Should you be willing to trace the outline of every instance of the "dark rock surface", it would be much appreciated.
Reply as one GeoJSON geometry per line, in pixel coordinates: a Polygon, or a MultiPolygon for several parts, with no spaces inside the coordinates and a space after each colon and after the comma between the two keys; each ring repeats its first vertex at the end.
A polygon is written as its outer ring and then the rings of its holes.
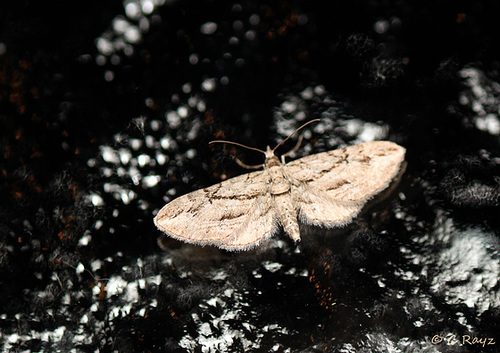
{"type": "Polygon", "coordinates": [[[0,351],[26,352],[500,352],[500,36],[497,2],[431,2],[193,1],[158,0],[66,3],[59,1],[0,3],[0,351]],[[299,157],[368,140],[389,139],[407,148],[407,170],[392,194],[369,209],[351,225],[341,230],[303,229],[303,241],[296,246],[282,233],[260,248],[249,252],[231,253],[160,238],[151,220],[161,206],[176,196],[245,172],[234,162],[233,155],[252,165],[263,162],[254,152],[208,145],[212,139],[226,139],[261,148],[276,144],[303,123],[315,117],[323,121],[307,128],[299,157]]]}

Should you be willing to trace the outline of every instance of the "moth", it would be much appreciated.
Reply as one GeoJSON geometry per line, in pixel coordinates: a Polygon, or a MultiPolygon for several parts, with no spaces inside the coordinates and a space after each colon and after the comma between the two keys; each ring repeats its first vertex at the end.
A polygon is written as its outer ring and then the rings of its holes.
{"type": "MultiPolygon", "coordinates": [[[[275,150],[293,135],[299,128],[286,139],[272,149],[268,145],[266,151],[248,147],[261,152],[265,155],[265,162],[259,166],[247,166],[240,162],[239,164],[248,168],[262,167],[262,170],[244,174],[176,198],[161,209],[154,219],[155,225],[172,238],[200,245],[212,245],[231,251],[247,250],[255,247],[278,231],[280,227],[297,243],[300,239],[299,223],[331,228],[345,226],[357,215],[369,199],[388,187],[390,183],[399,173],[404,161],[405,149],[397,144],[386,141],[367,142],[326,152],[315,154],[286,163],[284,158],[298,148],[301,138],[295,148],[282,156],[281,160],[275,155],[275,150]]],[[[232,144],[247,147],[236,143],[225,141],[212,141],[232,144]]]]}

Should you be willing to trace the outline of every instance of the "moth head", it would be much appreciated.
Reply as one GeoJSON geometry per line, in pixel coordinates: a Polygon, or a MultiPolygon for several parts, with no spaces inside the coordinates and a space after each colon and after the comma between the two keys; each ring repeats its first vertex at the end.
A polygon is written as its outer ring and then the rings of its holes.
{"type": "Polygon", "coordinates": [[[247,146],[239,143],[229,141],[221,140],[216,140],[209,142],[209,144],[218,143],[232,144],[233,145],[260,152],[264,154],[266,159],[264,164],[253,166],[249,166],[242,162],[237,158],[236,161],[239,165],[247,169],[256,169],[261,168],[265,166],[270,167],[281,164],[281,163],[285,164],[284,158],[288,156],[294,152],[298,149],[302,141],[302,134],[299,138],[297,145],[292,149],[286,153],[281,156],[281,160],[276,156],[275,151],[296,133],[302,129],[306,126],[312,123],[320,121],[320,119],[314,119],[304,124],[290,134],[287,138],[282,141],[272,149],[268,145],[266,151],[261,150],[256,148],[247,146]]]}
{"type": "Polygon", "coordinates": [[[265,152],[264,151],[265,159],[265,163],[264,163],[267,167],[271,167],[276,166],[282,164],[277,156],[276,157],[275,150],[277,148],[271,149],[270,146],[267,146],[267,148],[265,152]]]}

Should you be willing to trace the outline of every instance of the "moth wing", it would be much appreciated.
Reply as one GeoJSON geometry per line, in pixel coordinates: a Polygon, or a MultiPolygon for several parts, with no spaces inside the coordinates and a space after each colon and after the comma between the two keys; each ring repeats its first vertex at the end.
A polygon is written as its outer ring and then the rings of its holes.
{"type": "Polygon", "coordinates": [[[270,193],[266,192],[258,196],[253,202],[248,213],[248,216],[243,225],[237,229],[228,237],[213,244],[219,247],[230,251],[247,250],[258,246],[261,242],[270,237],[277,231],[277,216],[270,193]]]}
{"type": "Polygon", "coordinates": [[[316,190],[323,192],[335,200],[364,202],[388,187],[390,183],[398,174],[404,161],[405,148],[388,141],[373,141],[344,148],[312,155],[287,163],[285,167],[288,175],[316,190]]]}
{"type": "Polygon", "coordinates": [[[297,208],[299,218],[302,223],[330,227],[342,226],[349,223],[359,212],[364,204],[363,202],[346,200],[336,200],[326,194],[307,185],[303,184],[296,188],[292,189],[292,197],[297,208]]]}
{"type": "Polygon", "coordinates": [[[316,154],[293,161],[285,165],[287,174],[297,181],[297,185],[294,189],[292,195],[299,209],[299,214],[303,222],[321,225],[332,226],[344,225],[357,215],[367,200],[388,187],[390,183],[398,174],[404,161],[405,149],[391,142],[385,141],[374,141],[360,144],[336,150],[316,154]]]}
{"type": "Polygon", "coordinates": [[[231,250],[242,250],[255,246],[274,231],[274,220],[276,216],[271,206],[272,202],[268,190],[268,185],[263,177],[262,171],[257,171],[239,176],[209,187],[192,192],[175,199],[163,207],[154,219],[156,226],[171,237],[184,241],[201,245],[214,245],[231,250]]]}

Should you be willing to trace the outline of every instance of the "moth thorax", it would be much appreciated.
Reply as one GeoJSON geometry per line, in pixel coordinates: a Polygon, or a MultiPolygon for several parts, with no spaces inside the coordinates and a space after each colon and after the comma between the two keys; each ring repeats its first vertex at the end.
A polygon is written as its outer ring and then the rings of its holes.
{"type": "Polygon", "coordinates": [[[288,193],[290,192],[291,188],[290,184],[285,180],[283,180],[277,183],[274,183],[271,185],[270,192],[273,195],[279,195],[283,194],[288,193]]]}
{"type": "Polygon", "coordinates": [[[280,165],[270,166],[267,170],[269,174],[271,185],[270,191],[272,195],[278,195],[290,192],[291,188],[290,182],[284,177],[282,169],[280,165]]]}
{"type": "Polygon", "coordinates": [[[276,155],[273,155],[273,156],[266,158],[265,164],[268,168],[281,165],[282,164],[279,159],[276,155]]]}

